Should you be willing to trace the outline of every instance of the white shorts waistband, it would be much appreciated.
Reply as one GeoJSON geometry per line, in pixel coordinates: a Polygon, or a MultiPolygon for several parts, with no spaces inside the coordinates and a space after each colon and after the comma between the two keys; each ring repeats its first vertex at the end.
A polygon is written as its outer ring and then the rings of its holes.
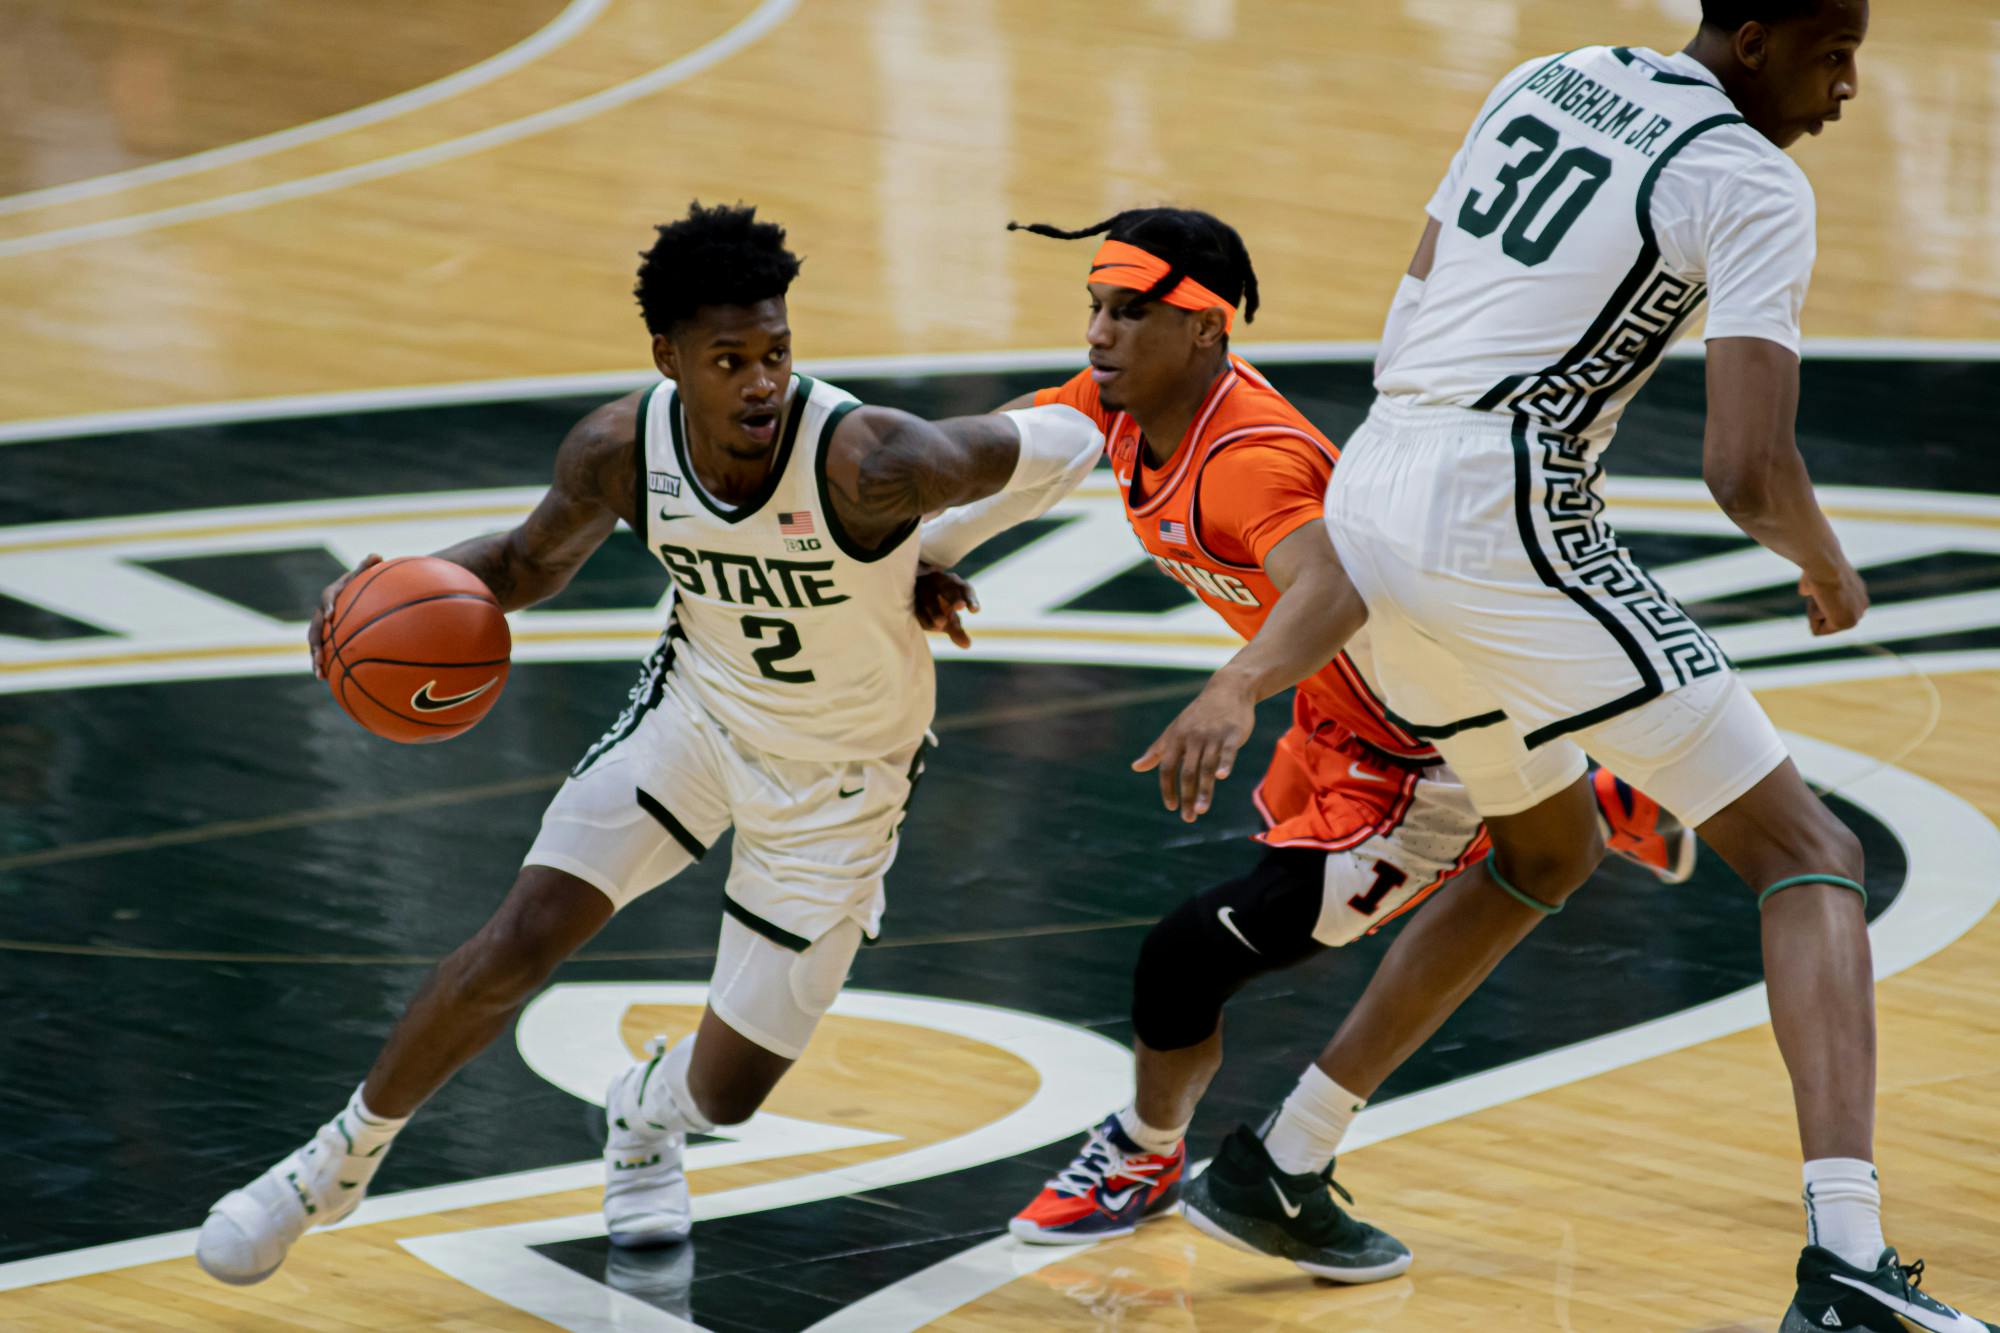
{"type": "Polygon", "coordinates": [[[1514,425],[1511,416],[1454,405],[1425,403],[1404,397],[1394,397],[1378,394],[1371,405],[1368,421],[1380,427],[1417,431],[1448,431],[1509,435],[1514,425]]]}

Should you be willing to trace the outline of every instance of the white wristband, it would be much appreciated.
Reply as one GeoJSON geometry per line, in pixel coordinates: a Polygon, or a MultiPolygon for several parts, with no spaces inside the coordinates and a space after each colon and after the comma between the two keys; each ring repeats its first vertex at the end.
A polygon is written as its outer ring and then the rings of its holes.
{"type": "Polygon", "coordinates": [[[920,541],[921,559],[940,568],[949,568],[971,550],[1000,531],[1041,514],[1076,487],[1090,473],[1103,449],[1103,439],[1093,419],[1071,407],[1054,404],[1005,412],[1021,437],[1015,470],[1002,490],[975,502],[944,511],[923,523],[920,541]]]}

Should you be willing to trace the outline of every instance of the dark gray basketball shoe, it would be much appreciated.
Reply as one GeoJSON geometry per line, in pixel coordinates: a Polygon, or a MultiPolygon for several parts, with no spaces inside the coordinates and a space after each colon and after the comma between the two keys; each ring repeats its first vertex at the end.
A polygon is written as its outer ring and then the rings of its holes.
{"type": "Polygon", "coordinates": [[[1249,1127],[1240,1125],[1226,1139],[1208,1169],[1186,1186],[1183,1208],[1187,1220],[1200,1231],[1229,1246],[1289,1261],[1311,1275],[1351,1284],[1375,1282],[1401,1275],[1412,1263],[1411,1251],[1394,1237],[1349,1215],[1334,1200],[1330,1189],[1352,1204],[1352,1198],[1332,1178],[1332,1163],[1323,1173],[1291,1175],[1278,1171],[1261,1140],[1249,1127]]]}
{"type": "Polygon", "coordinates": [[[1885,1249],[1873,1271],[1856,1268],[1824,1248],[1809,1245],[1802,1252],[1797,1265],[1797,1291],[1780,1327],[1780,1333],[1825,1333],[1829,1330],[1859,1330],[1865,1333],[1909,1333],[1910,1329],[1932,1333],[2000,1333],[2000,1328],[1955,1310],[1919,1289],[1925,1263],[1901,1264],[1894,1249],[1885,1249]]]}

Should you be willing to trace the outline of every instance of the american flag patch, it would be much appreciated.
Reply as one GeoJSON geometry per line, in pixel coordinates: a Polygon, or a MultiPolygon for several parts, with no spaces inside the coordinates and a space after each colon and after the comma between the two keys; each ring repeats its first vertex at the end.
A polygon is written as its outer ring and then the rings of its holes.
{"type": "Polygon", "coordinates": [[[1159,528],[1161,539],[1170,544],[1185,546],[1189,543],[1185,524],[1170,519],[1162,519],[1159,528]]]}
{"type": "Polygon", "coordinates": [[[796,511],[786,512],[782,511],[777,514],[781,535],[798,536],[812,534],[815,530],[811,511],[796,511]]]}

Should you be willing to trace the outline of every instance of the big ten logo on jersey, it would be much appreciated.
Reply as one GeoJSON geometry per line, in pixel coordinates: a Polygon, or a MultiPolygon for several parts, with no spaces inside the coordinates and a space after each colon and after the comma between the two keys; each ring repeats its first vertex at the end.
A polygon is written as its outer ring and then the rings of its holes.
{"type": "Polygon", "coordinates": [[[1164,572],[1199,594],[1245,607],[1255,608],[1263,605],[1255,592],[1234,576],[1155,554],[1153,558],[1164,572]]]}
{"type": "Polygon", "coordinates": [[[791,511],[777,514],[780,530],[786,550],[796,552],[816,551],[822,548],[820,539],[812,534],[816,531],[810,510],[791,511]]]}
{"type": "Polygon", "coordinates": [[[686,594],[737,605],[795,609],[831,606],[850,600],[849,595],[835,590],[834,580],[826,574],[833,569],[833,560],[802,561],[770,558],[661,544],[658,551],[676,585],[686,594]]]}

